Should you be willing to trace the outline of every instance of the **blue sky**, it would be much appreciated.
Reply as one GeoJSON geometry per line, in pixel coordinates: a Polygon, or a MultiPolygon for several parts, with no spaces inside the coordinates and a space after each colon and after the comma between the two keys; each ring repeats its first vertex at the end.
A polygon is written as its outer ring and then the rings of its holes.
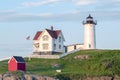
{"type": "Polygon", "coordinates": [[[98,24],[96,27],[96,36],[97,48],[100,49],[120,49],[120,36],[119,38],[120,30],[120,0],[1,0],[0,3],[0,38],[0,58],[8,57],[14,55],[20,55],[25,56],[31,53],[32,51],[32,46],[33,42],[32,40],[36,32],[36,31],[43,30],[46,28],[50,28],[50,26],[54,26],[54,29],[61,29],[64,35],[66,41],[65,44],[66,45],[78,43],[83,43],[84,35],[83,37],[84,28],[82,24],[82,21],[86,19],[86,18],[90,13],[94,18],[95,21],[96,19],[98,24]],[[31,40],[26,40],[26,36],[30,36],[31,40]]]}

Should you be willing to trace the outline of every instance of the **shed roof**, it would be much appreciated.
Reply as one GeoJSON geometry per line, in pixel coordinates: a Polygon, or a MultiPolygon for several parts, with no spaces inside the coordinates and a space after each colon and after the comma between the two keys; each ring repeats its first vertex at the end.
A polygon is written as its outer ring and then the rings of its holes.
{"type": "Polygon", "coordinates": [[[25,63],[25,60],[20,56],[13,56],[18,63],[25,63]]]}

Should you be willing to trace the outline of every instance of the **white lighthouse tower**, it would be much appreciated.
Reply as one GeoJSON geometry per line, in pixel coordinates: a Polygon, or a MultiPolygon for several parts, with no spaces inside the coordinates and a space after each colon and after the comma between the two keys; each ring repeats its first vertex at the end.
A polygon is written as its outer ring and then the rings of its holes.
{"type": "Polygon", "coordinates": [[[95,25],[98,23],[94,21],[93,22],[93,17],[91,17],[90,13],[89,15],[86,19],[86,21],[83,21],[84,29],[84,49],[96,49],[96,42],[95,29],[95,25]]]}

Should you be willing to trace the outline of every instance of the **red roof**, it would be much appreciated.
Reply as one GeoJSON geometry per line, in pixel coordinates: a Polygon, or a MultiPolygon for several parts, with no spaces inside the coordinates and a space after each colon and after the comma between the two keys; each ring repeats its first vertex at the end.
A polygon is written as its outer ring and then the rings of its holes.
{"type": "Polygon", "coordinates": [[[49,33],[51,37],[57,39],[61,31],[59,30],[54,30],[56,31],[52,30],[46,29],[48,33],[49,33]]]}
{"type": "Polygon", "coordinates": [[[40,35],[41,35],[42,31],[38,31],[33,39],[33,40],[37,40],[40,35]]]}
{"type": "MultiPolygon", "coordinates": [[[[50,35],[51,37],[57,39],[61,31],[62,30],[52,30],[46,29],[46,30],[50,35]]],[[[33,40],[37,40],[41,34],[42,32],[43,31],[38,31],[35,36],[33,40]]]]}

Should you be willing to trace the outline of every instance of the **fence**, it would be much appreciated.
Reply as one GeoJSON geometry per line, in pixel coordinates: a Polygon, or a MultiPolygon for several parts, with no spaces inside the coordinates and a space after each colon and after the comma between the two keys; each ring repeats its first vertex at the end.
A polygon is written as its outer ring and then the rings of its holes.
{"type": "Polygon", "coordinates": [[[61,54],[62,55],[37,55],[33,54],[35,55],[30,55],[29,58],[37,58],[50,59],[59,59],[68,55],[76,52],[80,50],[81,49],[77,49],[75,50],[74,50],[70,52],[61,54]]]}

